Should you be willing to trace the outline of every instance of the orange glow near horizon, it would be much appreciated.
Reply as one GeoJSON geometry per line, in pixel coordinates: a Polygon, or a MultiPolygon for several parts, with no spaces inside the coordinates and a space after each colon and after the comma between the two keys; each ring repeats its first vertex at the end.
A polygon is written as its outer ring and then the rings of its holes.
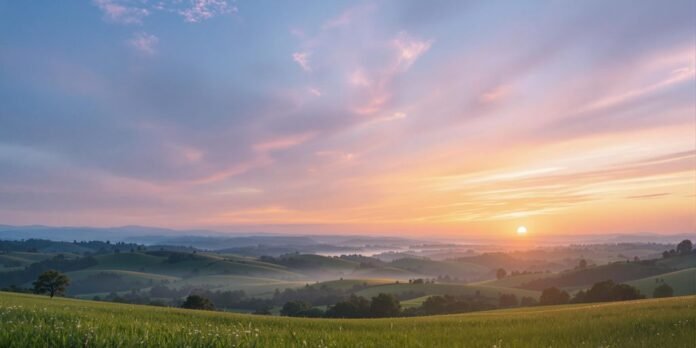
{"type": "Polygon", "coordinates": [[[421,7],[386,1],[367,4],[324,2],[307,10],[279,2],[273,6],[286,7],[281,21],[253,1],[230,13],[207,12],[202,18],[178,18],[187,11],[157,9],[153,2],[117,0],[117,15],[93,1],[64,6],[18,1],[3,7],[9,32],[18,33],[3,38],[1,99],[0,118],[0,224],[82,226],[138,225],[233,232],[270,232],[304,234],[363,234],[464,239],[496,238],[520,244],[573,234],[644,233],[673,234],[696,232],[696,47],[694,43],[693,4],[649,2],[567,2],[562,7],[481,2],[445,10],[426,5],[431,14],[420,16],[421,7]],[[522,225],[530,231],[522,238],[514,233],[522,225]],[[55,11],[75,20],[69,27],[55,11]],[[24,30],[25,18],[32,19],[32,32],[24,30]],[[606,16],[621,12],[620,22],[606,16]]]}

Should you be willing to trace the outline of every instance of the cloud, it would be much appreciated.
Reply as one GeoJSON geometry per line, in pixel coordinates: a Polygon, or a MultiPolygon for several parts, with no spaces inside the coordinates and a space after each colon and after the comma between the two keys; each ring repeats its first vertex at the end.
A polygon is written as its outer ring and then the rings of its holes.
{"type": "Polygon", "coordinates": [[[124,24],[142,24],[145,18],[150,15],[154,10],[162,13],[177,14],[183,18],[185,22],[192,23],[197,23],[221,15],[236,13],[238,12],[237,6],[233,5],[227,0],[185,0],[163,1],[152,2],[144,1],[137,2],[126,0],[93,0],[93,2],[103,13],[106,20],[112,22],[124,24]],[[134,2],[137,6],[133,6],[134,2]]]}
{"type": "Polygon", "coordinates": [[[156,47],[159,41],[159,39],[154,35],[143,32],[139,32],[134,35],[128,42],[129,45],[140,53],[147,55],[154,55],[156,52],[156,47]]]}
{"type": "Polygon", "coordinates": [[[371,85],[372,83],[367,75],[364,70],[359,68],[359,69],[354,70],[349,76],[348,80],[351,85],[362,87],[367,87],[371,85]]]}
{"type": "Polygon", "coordinates": [[[238,13],[238,9],[235,5],[230,5],[229,1],[223,0],[191,0],[191,6],[187,8],[178,10],[178,13],[183,17],[186,22],[195,23],[212,18],[219,15],[234,13],[238,13]]]}
{"type": "Polygon", "coordinates": [[[508,92],[509,91],[509,87],[505,85],[501,85],[487,92],[483,93],[480,97],[480,101],[483,103],[492,103],[499,100],[505,96],[508,92]]]}
{"type": "Polygon", "coordinates": [[[303,70],[308,72],[312,70],[309,63],[309,59],[310,53],[304,52],[296,52],[292,54],[293,61],[295,61],[303,70]]]}
{"type": "Polygon", "coordinates": [[[393,45],[398,52],[397,64],[400,68],[405,70],[409,68],[418,58],[429,50],[432,44],[432,40],[425,41],[416,39],[411,37],[405,32],[401,32],[392,42],[393,45]]]}
{"type": "Polygon", "coordinates": [[[349,8],[345,10],[337,16],[329,19],[322,24],[322,30],[326,31],[329,30],[350,25],[354,22],[356,18],[363,17],[373,12],[377,7],[373,4],[367,4],[365,5],[361,5],[349,8]]]}
{"type": "Polygon", "coordinates": [[[261,152],[265,152],[286,149],[303,143],[316,136],[316,132],[305,132],[305,133],[282,136],[271,138],[253,145],[254,149],[261,152]]]}
{"type": "Polygon", "coordinates": [[[124,24],[141,24],[144,18],[150,14],[150,10],[143,8],[123,5],[117,1],[111,0],[94,0],[95,3],[103,13],[106,20],[113,22],[124,24]]]}

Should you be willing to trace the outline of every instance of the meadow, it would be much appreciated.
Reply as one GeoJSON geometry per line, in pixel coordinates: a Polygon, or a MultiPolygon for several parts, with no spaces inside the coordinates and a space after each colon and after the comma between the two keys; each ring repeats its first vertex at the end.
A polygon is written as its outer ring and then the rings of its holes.
{"type": "Polygon", "coordinates": [[[5,347],[150,346],[225,347],[404,347],[687,347],[692,347],[696,341],[696,296],[609,303],[522,308],[432,317],[345,320],[272,317],[120,304],[0,292],[0,346],[5,347]]]}

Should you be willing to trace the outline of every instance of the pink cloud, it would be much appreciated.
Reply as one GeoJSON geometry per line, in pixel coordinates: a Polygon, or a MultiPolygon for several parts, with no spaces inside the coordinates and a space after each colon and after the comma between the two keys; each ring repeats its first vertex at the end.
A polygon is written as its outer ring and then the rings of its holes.
{"type": "Polygon", "coordinates": [[[112,0],[94,0],[94,2],[101,10],[108,21],[124,24],[141,24],[143,19],[150,14],[148,10],[144,8],[125,6],[112,0]]]}
{"type": "Polygon", "coordinates": [[[314,132],[307,132],[305,133],[295,134],[287,136],[283,136],[270,139],[253,145],[254,150],[261,152],[267,152],[277,150],[281,150],[296,146],[305,142],[314,137],[317,134],[314,132]]]}
{"type": "Polygon", "coordinates": [[[406,32],[402,32],[391,42],[396,49],[398,54],[397,65],[404,70],[409,68],[418,58],[430,49],[433,40],[425,41],[412,38],[406,32]]]}
{"type": "Polygon", "coordinates": [[[311,71],[311,67],[309,63],[309,59],[310,53],[304,52],[296,52],[292,54],[292,56],[293,60],[305,71],[311,71]]]}
{"type": "Polygon", "coordinates": [[[143,32],[134,34],[136,35],[128,41],[128,44],[139,52],[146,55],[154,55],[156,52],[155,47],[159,40],[156,36],[143,32]]]}
{"type": "Polygon", "coordinates": [[[310,94],[314,95],[314,96],[318,97],[322,96],[322,92],[319,89],[315,88],[309,88],[308,90],[310,94]]]}
{"type": "Polygon", "coordinates": [[[322,25],[322,30],[328,30],[349,25],[353,22],[356,17],[364,16],[375,9],[375,7],[372,3],[367,5],[358,6],[347,9],[337,16],[329,19],[322,25]]]}
{"type": "Polygon", "coordinates": [[[356,69],[356,70],[352,72],[349,76],[349,81],[351,85],[365,87],[369,86],[373,83],[372,82],[365,72],[361,69],[356,69]]]}
{"type": "Polygon", "coordinates": [[[227,0],[192,0],[192,4],[191,7],[177,11],[183,17],[186,22],[194,23],[209,19],[218,15],[234,13],[238,13],[238,9],[235,5],[230,5],[227,0]]]}

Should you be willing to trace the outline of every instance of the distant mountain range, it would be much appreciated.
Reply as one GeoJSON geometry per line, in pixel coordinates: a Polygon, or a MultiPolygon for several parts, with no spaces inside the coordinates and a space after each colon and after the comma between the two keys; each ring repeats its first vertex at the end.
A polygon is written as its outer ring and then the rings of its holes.
{"type": "MultiPolygon", "coordinates": [[[[249,248],[261,248],[272,249],[276,248],[289,249],[305,252],[335,252],[355,250],[363,248],[376,249],[398,249],[438,242],[437,238],[429,237],[427,241],[409,238],[384,236],[342,235],[292,235],[257,232],[241,233],[232,233],[209,230],[179,230],[144,226],[98,227],[58,227],[38,225],[22,226],[0,225],[0,240],[43,239],[58,241],[88,241],[92,240],[134,243],[149,245],[164,245],[183,246],[214,250],[249,248]]],[[[674,243],[684,239],[695,239],[696,233],[667,235],[652,233],[634,234],[550,235],[535,241],[539,245],[595,244],[608,243],[674,243]]],[[[476,238],[465,240],[448,240],[455,244],[502,245],[499,240],[476,238]]]]}

